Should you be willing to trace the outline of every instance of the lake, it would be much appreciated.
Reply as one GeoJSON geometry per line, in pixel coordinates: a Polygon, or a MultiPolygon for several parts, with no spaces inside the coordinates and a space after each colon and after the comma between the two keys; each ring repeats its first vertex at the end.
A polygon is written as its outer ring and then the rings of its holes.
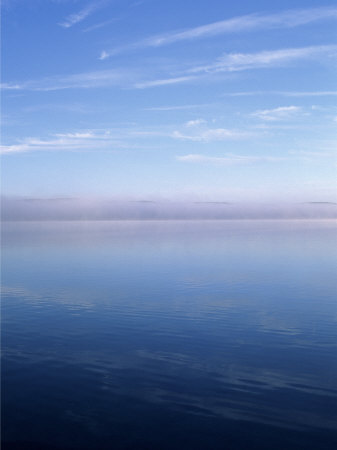
{"type": "Polygon", "coordinates": [[[162,449],[206,449],[331,450],[337,448],[337,341],[336,222],[330,220],[250,221],[213,221],[19,222],[5,222],[2,227],[2,350],[2,448],[15,450],[162,449]]]}

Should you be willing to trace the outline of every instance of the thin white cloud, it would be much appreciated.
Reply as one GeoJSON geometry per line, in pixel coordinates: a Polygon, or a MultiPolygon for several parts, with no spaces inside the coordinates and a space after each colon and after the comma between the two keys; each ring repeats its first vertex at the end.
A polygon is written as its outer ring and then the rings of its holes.
{"type": "Polygon", "coordinates": [[[291,48],[262,51],[254,53],[236,53],[224,54],[211,64],[193,67],[187,70],[180,76],[175,76],[171,78],[159,79],[134,84],[134,88],[148,88],[180,83],[204,78],[208,79],[212,74],[269,68],[281,67],[293,62],[301,60],[322,59],[326,62],[327,58],[336,55],[337,49],[337,45],[323,45],[321,46],[313,46],[297,48],[291,48]]]}
{"type": "Polygon", "coordinates": [[[295,151],[290,151],[287,153],[294,155],[298,155],[303,157],[312,158],[316,158],[320,159],[325,158],[335,158],[336,156],[336,152],[316,151],[297,150],[295,151]]]}
{"type": "Polygon", "coordinates": [[[250,164],[258,162],[279,162],[284,160],[285,158],[280,157],[262,156],[237,155],[233,154],[228,154],[222,157],[217,157],[198,154],[187,154],[189,155],[178,156],[175,158],[179,161],[189,163],[201,163],[221,165],[243,165],[250,164]]]}
{"type": "Polygon", "coordinates": [[[97,3],[93,3],[88,5],[87,6],[76,13],[74,13],[66,17],[64,21],[58,24],[60,26],[65,28],[69,28],[78,23],[82,21],[98,8],[100,5],[97,3]]]}
{"type": "Polygon", "coordinates": [[[19,90],[23,89],[23,85],[21,84],[15,83],[17,84],[5,83],[0,83],[0,88],[3,90],[19,90]]]}
{"type": "Polygon", "coordinates": [[[0,153],[5,154],[11,154],[36,151],[100,151],[105,150],[107,151],[127,147],[126,143],[120,140],[120,136],[116,136],[108,130],[99,132],[90,130],[84,130],[86,131],[58,134],[53,135],[52,138],[44,139],[33,137],[26,138],[13,145],[2,145],[0,148],[0,153]]]}
{"type": "Polygon", "coordinates": [[[192,76],[179,76],[181,77],[177,77],[162,79],[153,80],[144,82],[136,83],[133,87],[137,89],[142,89],[152,87],[163,86],[167,85],[176,84],[193,80],[196,77],[192,76]]]}
{"type": "Polygon", "coordinates": [[[289,96],[297,97],[316,96],[335,96],[337,95],[337,91],[317,91],[315,92],[285,92],[284,95],[289,96]]]}
{"type": "Polygon", "coordinates": [[[302,111],[302,108],[297,106],[282,106],[272,109],[270,109],[258,110],[251,114],[251,116],[256,117],[260,119],[268,121],[272,121],[283,120],[291,118],[298,114],[302,111]]]}
{"type": "Polygon", "coordinates": [[[63,133],[59,133],[55,134],[55,136],[63,138],[85,139],[89,139],[96,138],[94,139],[101,138],[105,138],[108,136],[106,135],[100,136],[96,135],[91,131],[85,131],[87,132],[83,132],[63,133]]]}
{"type": "Polygon", "coordinates": [[[213,156],[198,154],[189,154],[176,157],[176,160],[186,163],[210,164],[223,166],[238,165],[243,165],[259,163],[278,163],[286,161],[298,161],[304,163],[317,163],[320,159],[333,158],[333,154],[313,152],[307,152],[303,151],[301,152],[288,152],[288,156],[278,156],[260,155],[256,156],[246,155],[240,155],[228,153],[224,156],[213,156]]]}
{"type": "Polygon", "coordinates": [[[188,127],[193,127],[201,125],[206,123],[206,120],[202,119],[194,119],[196,120],[191,120],[186,123],[185,125],[188,127]]]}
{"type": "Polygon", "coordinates": [[[254,14],[236,17],[192,28],[182,31],[166,33],[166,34],[152,36],[146,39],[118,48],[113,49],[109,51],[104,51],[104,59],[127,50],[150,47],[157,47],[183,41],[189,41],[202,38],[215,36],[220,34],[282,28],[289,28],[307,24],[323,20],[337,20],[337,7],[323,7],[321,8],[297,9],[288,10],[275,14],[254,14]]]}
{"type": "Polygon", "coordinates": [[[99,57],[100,60],[104,60],[108,58],[109,56],[109,55],[106,51],[102,51],[99,57]]]}
{"type": "Polygon", "coordinates": [[[198,142],[202,142],[221,141],[231,139],[239,139],[251,137],[253,134],[245,131],[232,130],[223,128],[203,128],[195,130],[193,133],[184,133],[180,131],[174,131],[171,136],[172,138],[182,140],[193,141],[198,142]]]}
{"type": "Polygon", "coordinates": [[[185,82],[192,80],[197,77],[190,75],[170,78],[139,82],[134,82],[134,79],[138,78],[136,71],[124,70],[113,70],[104,70],[74,74],[72,75],[49,77],[39,80],[32,80],[19,83],[2,83],[0,86],[3,90],[21,90],[44,91],[50,91],[66,89],[79,88],[83,89],[90,88],[96,88],[114,86],[119,86],[138,89],[142,89],[160,86],[170,85],[185,82]]]}
{"type": "Polygon", "coordinates": [[[144,108],[144,110],[151,111],[172,111],[177,110],[196,109],[202,107],[207,107],[213,105],[208,103],[209,104],[197,104],[183,105],[163,106],[154,107],[144,108]]]}
{"type": "Polygon", "coordinates": [[[335,54],[337,50],[337,45],[323,45],[321,46],[313,46],[297,48],[290,48],[274,50],[269,50],[252,53],[231,53],[222,55],[218,60],[211,64],[195,67],[189,70],[190,73],[208,73],[227,72],[247,70],[279,66],[289,62],[306,59],[319,58],[331,56],[335,54]]]}
{"type": "Polygon", "coordinates": [[[224,96],[235,97],[248,96],[271,95],[275,95],[291,97],[308,97],[333,96],[337,96],[337,91],[282,91],[273,90],[269,91],[250,91],[234,92],[221,94],[224,96]]]}
{"type": "Polygon", "coordinates": [[[58,152],[69,151],[86,152],[111,151],[123,149],[149,149],[158,148],[152,146],[147,141],[144,143],[143,139],[159,137],[171,137],[170,133],[162,130],[145,130],[142,128],[138,129],[130,126],[123,126],[107,129],[93,129],[76,131],[61,133],[55,133],[46,137],[29,137],[18,139],[12,144],[0,146],[0,153],[5,154],[10,154],[39,151],[60,151],[58,152]]]}
{"type": "Polygon", "coordinates": [[[128,81],[131,82],[131,75],[130,71],[124,70],[113,70],[104,70],[80,73],[62,76],[56,76],[48,77],[38,80],[31,80],[20,83],[4,83],[0,86],[5,90],[20,90],[43,91],[51,91],[75,88],[93,88],[113,86],[121,86],[128,81]]]}
{"type": "Polygon", "coordinates": [[[323,46],[315,46],[262,51],[254,53],[238,53],[224,54],[211,64],[193,67],[170,77],[144,80],[147,68],[142,67],[131,70],[126,68],[93,71],[69,75],[48,77],[38,80],[30,80],[22,82],[3,83],[2,88],[6,90],[17,90],[50,91],[75,88],[96,88],[114,86],[127,88],[142,89],[172,85],[204,79],[208,80],[214,74],[229,72],[278,67],[300,60],[322,60],[326,62],[329,57],[336,55],[337,45],[325,45],[323,46]]]}

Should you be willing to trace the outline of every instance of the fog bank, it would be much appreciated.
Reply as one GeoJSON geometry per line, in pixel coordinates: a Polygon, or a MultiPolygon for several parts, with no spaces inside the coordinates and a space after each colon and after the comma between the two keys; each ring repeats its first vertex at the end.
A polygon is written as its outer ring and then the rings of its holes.
{"type": "Polygon", "coordinates": [[[329,202],[283,203],[248,203],[181,201],[157,201],[121,199],[50,198],[1,197],[1,217],[3,221],[31,221],[54,220],[189,220],[255,219],[337,219],[337,204],[329,202]]]}

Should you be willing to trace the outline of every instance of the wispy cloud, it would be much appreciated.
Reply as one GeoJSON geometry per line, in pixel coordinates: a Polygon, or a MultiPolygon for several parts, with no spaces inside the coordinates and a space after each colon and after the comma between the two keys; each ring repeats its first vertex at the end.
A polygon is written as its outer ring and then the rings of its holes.
{"type": "Polygon", "coordinates": [[[291,48],[261,51],[254,53],[233,53],[225,54],[218,58],[214,63],[195,67],[189,70],[190,73],[199,73],[204,72],[209,73],[238,71],[263,68],[273,67],[294,61],[305,59],[318,58],[331,56],[335,54],[337,49],[337,46],[333,45],[323,45],[321,46],[313,46],[297,48],[291,48]]]}
{"type": "Polygon", "coordinates": [[[173,127],[169,125],[159,127],[152,129],[145,129],[134,124],[123,125],[119,127],[102,129],[89,129],[69,131],[62,133],[55,133],[48,136],[40,137],[29,137],[18,139],[13,143],[8,145],[2,145],[0,148],[0,153],[5,154],[10,154],[40,151],[80,151],[85,152],[96,151],[109,151],[127,148],[145,149],[155,148],[157,138],[177,139],[198,142],[206,142],[239,139],[250,137],[255,134],[244,131],[221,128],[208,128],[205,121],[200,119],[185,123],[181,128],[182,131],[174,131],[173,127]]]}
{"type": "Polygon", "coordinates": [[[120,86],[127,82],[131,83],[131,72],[126,70],[102,70],[98,71],[95,71],[79,73],[76,74],[55,76],[43,78],[39,80],[30,80],[19,83],[2,83],[1,88],[5,90],[20,90],[43,91],[51,91],[75,88],[90,88],[105,87],[117,85],[120,86]]]}
{"type": "Polygon", "coordinates": [[[12,144],[0,146],[0,153],[5,154],[10,154],[41,151],[57,151],[62,152],[66,151],[87,152],[95,152],[102,151],[106,152],[124,149],[152,149],[158,147],[148,141],[158,137],[171,137],[171,133],[163,128],[155,130],[146,130],[142,127],[138,128],[135,124],[122,124],[113,128],[104,128],[77,130],[63,133],[54,133],[44,137],[29,137],[18,139],[12,144]]]}
{"type": "Polygon", "coordinates": [[[227,129],[223,128],[212,128],[202,127],[204,128],[194,130],[190,133],[178,131],[174,131],[171,136],[171,137],[175,139],[191,141],[200,142],[204,142],[221,141],[231,139],[239,139],[251,137],[253,134],[245,131],[227,129]]]}
{"type": "Polygon", "coordinates": [[[192,76],[181,76],[179,77],[175,77],[163,79],[160,79],[148,81],[137,83],[133,87],[137,89],[142,89],[152,87],[163,86],[167,85],[176,84],[193,80],[196,77],[192,76]]]}
{"type": "Polygon", "coordinates": [[[100,54],[99,58],[97,59],[103,60],[107,59],[109,56],[109,55],[104,49],[100,54]]]}
{"type": "Polygon", "coordinates": [[[186,123],[186,126],[189,127],[193,127],[201,125],[206,123],[206,120],[202,119],[194,119],[196,120],[191,120],[186,123]]]}
{"type": "Polygon", "coordinates": [[[256,156],[248,155],[240,155],[228,153],[224,156],[212,156],[200,154],[189,154],[175,157],[177,160],[182,162],[189,163],[210,164],[223,166],[232,165],[243,165],[259,163],[277,163],[289,161],[300,161],[303,163],[309,163],[311,162],[316,164],[321,159],[333,158],[336,156],[332,153],[301,151],[288,152],[287,156],[280,156],[260,155],[256,156]]]}
{"type": "Polygon", "coordinates": [[[312,159],[313,158],[319,159],[326,158],[335,158],[336,156],[336,152],[316,151],[297,150],[295,151],[290,151],[288,152],[289,154],[312,159]]]}
{"type": "Polygon", "coordinates": [[[158,47],[182,41],[189,41],[197,39],[215,36],[220,34],[233,33],[279,28],[289,28],[307,24],[318,21],[325,20],[337,20],[337,8],[333,7],[323,7],[321,8],[297,9],[288,10],[275,14],[255,14],[240,16],[196,27],[181,31],[176,31],[164,34],[152,36],[143,40],[121,47],[102,52],[100,59],[106,59],[111,56],[129,50],[148,47],[158,47]]]}
{"type": "Polygon", "coordinates": [[[88,5],[76,13],[74,13],[66,17],[64,21],[58,24],[62,27],[67,28],[69,28],[78,23],[82,21],[97,9],[100,5],[101,4],[97,2],[88,5]]]}
{"type": "Polygon", "coordinates": [[[7,83],[0,83],[0,88],[3,90],[19,90],[23,89],[23,84],[15,83],[17,84],[7,83]]]}
{"type": "Polygon", "coordinates": [[[198,80],[203,79],[207,79],[214,74],[269,68],[280,67],[285,66],[290,63],[296,62],[301,60],[322,59],[326,62],[327,58],[335,56],[337,49],[337,45],[323,45],[321,46],[314,46],[261,51],[254,53],[234,53],[224,54],[215,61],[209,64],[192,67],[177,76],[173,76],[172,78],[158,79],[137,83],[133,86],[136,88],[149,88],[198,80]]]}
{"type": "Polygon", "coordinates": [[[300,92],[284,92],[283,94],[287,96],[294,97],[298,97],[317,96],[335,96],[337,95],[337,91],[320,91],[306,92],[302,92],[298,91],[300,92]]]}
{"type": "MultiPolygon", "coordinates": [[[[336,55],[337,45],[323,45],[298,48],[292,48],[262,51],[254,53],[235,53],[225,54],[209,64],[191,67],[183,71],[177,71],[169,77],[163,77],[148,80],[144,80],[151,69],[140,67],[111,69],[48,77],[38,80],[30,80],[22,82],[2,83],[1,87],[5,90],[14,90],[49,91],[66,89],[95,88],[114,86],[135,89],[144,89],[197,81],[208,80],[213,74],[278,67],[302,60],[321,60],[325,62],[331,57],[336,55]]],[[[159,73],[166,69],[159,67],[155,68],[159,73]]]]}
{"type": "Polygon", "coordinates": [[[113,70],[104,70],[74,74],[71,75],[47,77],[39,80],[31,80],[18,83],[2,83],[0,86],[3,90],[21,90],[44,91],[52,91],[66,89],[79,89],[96,88],[114,86],[125,87],[137,89],[143,89],[152,87],[170,85],[189,81],[197,77],[190,75],[170,78],[139,82],[134,82],[135,79],[139,79],[139,75],[136,70],[111,69],[113,70]]]}
{"type": "Polygon", "coordinates": [[[300,113],[302,110],[302,108],[297,106],[281,106],[283,107],[279,107],[272,109],[270,109],[258,110],[251,114],[251,116],[256,117],[263,120],[270,121],[274,121],[288,119],[295,116],[295,115],[300,113]]]}
{"type": "Polygon", "coordinates": [[[194,109],[211,106],[213,104],[208,103],[206,104],[195,104],[179,105],[175,105],[161,106],[145,108],[144,109],[148,111],[166,111],[183,110],[194,109]]]}
{"type": "Polygon", "coordinates": [[[272,95],[292,97],[308,97],[333,96],[337,96],[337,91],[283,91],[272,90],[268,91],[250,91],[234,92],[230,92],[222,94],[223,96],[228,97],[254,96],[267,95],[272,95]]]}
{"type": "Polygon", "coordinates": [[[225,156],[221,157],[210,156],[198,154],[191,154],[175,157],[179,161],[189,163],[201,163],[221,165],[241,165],[250,164],[258,162],[279,162],[284,160],[284,157],[260,156],[240,155],[230,154],[230,153],[225,156]]]}
{"type": "Polygon", "coordinates": [[[2,145],[0,149],[1,154],[10,154],[37,151],[92,151],[105,150],[107,151],[126,147],[126,144],[119,139],[119,136],[116,136],[108,130],[104,131],[99,131],[85,130],[85,131],[66,133],[62,133],[54,134],[50,139],[44,139],[33,137],[29,137],[19,141],[17,144],[9,145],[2,145]]]}

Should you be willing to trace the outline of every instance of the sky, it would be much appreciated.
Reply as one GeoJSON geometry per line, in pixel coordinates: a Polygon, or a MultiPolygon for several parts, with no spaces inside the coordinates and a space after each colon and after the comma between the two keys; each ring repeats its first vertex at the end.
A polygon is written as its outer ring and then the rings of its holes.
{"type": "Polygon", "coordinates": [[[222,0],[4,0],[2,4],[2,194],[8,197],[51,198],[106,198],[144,200],[239,202],[336,202],[337,50],[337,6],[335,1],[287,0],[270,2],[266,0],[226,2],[222,0]]]}

